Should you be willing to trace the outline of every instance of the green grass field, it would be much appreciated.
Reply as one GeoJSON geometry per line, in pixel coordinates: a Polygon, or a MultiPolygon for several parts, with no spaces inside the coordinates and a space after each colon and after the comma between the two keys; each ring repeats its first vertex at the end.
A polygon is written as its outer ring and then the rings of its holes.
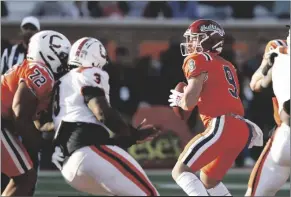
{"type": "MultiPolygon", "coordinates": [[[[38,183],[36,192],[35,196],[69,196],[88,195],[77,191],[66,184],[61,175],[58,171],[41,171],[39,175],[38,183]]],[[[172,180],[170,170],[147,170],[147,174],[158,190],[161,195],[168,196],[186,196],[186,194],[175,184],[176,183],[172,180]]],[[[245,193],[247,188],[247,184],[250,172],[250,169],[232,169],[225,178],[224,182],[228,188],[234,196],[243,196],[245,193]]],[[[290,181],[283,186],[283,187],[277,194],[276,196],[290,196],[290,181]]]]}

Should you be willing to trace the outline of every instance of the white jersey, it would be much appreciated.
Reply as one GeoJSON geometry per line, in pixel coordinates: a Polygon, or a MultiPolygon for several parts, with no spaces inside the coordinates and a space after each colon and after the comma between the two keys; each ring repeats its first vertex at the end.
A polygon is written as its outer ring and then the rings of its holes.
{"type": "Polygon", "coordinates": [[[61,78],[59,86],[57,92],[59,93],[58,98],[57,104],[59,108],[58,114],[54,109],[53,117],[54,125],[56,131],[62,120],[68,122],[82,122],[98,124],[104,125],[97,120],[95,116],[92,112],[88,107],[84,100],[82,93],[82,88],[86,86],[98,87],[104,90],[108,103],[109,101],[109,78],[108,74],[104,71],[96,67],[81,67],[72,70],[61,78]]]}
{"type": "Polygon", "coordinates": [[[289,54],[285,54],[279,53],[279,54],[275,59],[275,61],[272,70],[272,74],[273,90],[276,97],[278,101],[279,109],[278,113],[280,114],[280,113],[283,108],[283,103],[288,100],[290,99],[290,56],[289,54]]]}

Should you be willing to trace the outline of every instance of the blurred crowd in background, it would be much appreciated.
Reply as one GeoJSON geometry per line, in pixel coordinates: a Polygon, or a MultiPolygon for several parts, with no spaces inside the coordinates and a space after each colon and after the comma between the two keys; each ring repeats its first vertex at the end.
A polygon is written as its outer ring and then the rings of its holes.
{"type": "MultiPolygon", "coordinates": [[[[38,18],[46,17],[71,17],[75,18],[82,17],[149,17],[185,18],[193,19],[200,18],[226,19],[229,18],[258,18],[262,17],[277,18],[290,18],[290,2],[285,1],[267,2],[241,2],[229,2],[209,1],[205,2],[201,1],[195,2],[188,1],[182,2],[178,1],[166,2],[142,2],[137,1],[119,2],[114,1],[110,2],[80,1],[65,2],[61,1],[26,2],[24,7],[14,4],[21,2],[7,1],[5,2],[1,1],[1,12],[2,16],[15,17],[20,17],[32,15],[38,18]]],[[[106,69],[109,73],[111,90],[110,91],[111,105],[117,109],[129,120],[130,120],[139,107],[158,105],[168,106],[168,98],[170,93],[170,89],[174,88],[179,81],[186,81],[181,68],[184,58],[180,52],[180,40],[170,40],[168,49],[160,53],[158,60],[150,56],[136,57],[133,62],[129,57],[129,49],[125,46],[117,46],[115,52],[115,60],[110,62],[106,69]]],[[[253,55],[250,59],[242,59],[233,47],[236,41],[231,35],[226,35],[224,47],[221,56],[231,62],[236,66],[239,77],[241,89],[240,96],[243,101],[246,113],[245,117],[257,123],[262,129],[266,133],[276,125],[273,118],[272,98],[273,94],[271,90],[260,93],[254,93],[250,90],[249,85],[251,77],[255,71],[260,65],[266,44],[270,40],[262,37],[257,40],[257,53],[253,55]]],[[[262,149],[255,147],[250,151],[246,148],[239,156],[235,165],[239,167],[252,166],[259,156],[262,149]]],[[[51,147],[49,141],[42,155],[41,167],[45,169],[54,168],[50,161],[51,147]]],[[[196,123],[197,109],[196,107],[187,124],[192,128],[196,123]]],[[[1,55],[6,47],[11,47],[9,41],[1,39],[2,44],[1,49],[1,55]]],[[[106,47],[107,44],[106,40],[101,40],[106,47]]],[[[265,134],[265,142],[269,135],[265,134]]]]}
{"type": "Polygon", "coordinates": [[[258,19],[262,18],[266,19],[277,18],[282,19],[280,18],[290,19],[290,3],[287,1],[222,1],[154,1],[151,2],[147,1],[36,1],[32,2],[20,1],[1,1],[1,16],[4,17],[17,18],[31,15],[39,17],[66,17],[71,18],[94,17],[113,17],[120,18],[127,17],[164,18],[162,17],[175,19],[186,18],[192,19],[203,18],[215,18],[218,20],[234,18],[235,19],[258,19]]]}

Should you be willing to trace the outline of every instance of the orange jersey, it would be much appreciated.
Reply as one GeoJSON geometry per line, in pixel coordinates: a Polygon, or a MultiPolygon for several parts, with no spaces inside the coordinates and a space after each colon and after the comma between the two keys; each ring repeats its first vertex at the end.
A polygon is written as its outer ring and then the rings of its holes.
{"type": "Polygon", "coordinates": [[[38,99],[38,103],[36,103],[37,109],[35,116],[33,119],[37,119],[37,114],[43,110],[47,109],[50,102],[51,95],[54,83],[54,78],[52,72],[44,65],[40,63],[24,60],[23,63],[14,66],[3,75],[1,77],[1,112],[3,117],[10,119],[12,118],[12,105],[14,96],[20,82],[25,82],[26,85],[38,99]]]}
{"type": "MultiPolygon", "coordinates": [[[[273,40],[269,41],[267,45],[266,44],[265,52],[264,56],[269,52],[272,50],[276,49],[277,47],[281,47],[280,50],[281,53],[288,53],[286,52],[287,48],[287,42],[286,40],[276,39],[277,40],[273,40]]],[[[278,102],[276,98],[277,97],[273,97],[272,99],[273,101],[274,117],[276,124],[279,126],[281,123],[280,117],[278,111],[278,102]]]]}
{"type": "Polygon", "coordinates": [[[221,115],[232,113],[243,116],[244,114],[244,109],[241,101],[239,97],[239,84],[237,75],[236,70],[232,64],[221,57],[211,53],[203,53],[197,54],[190,55],[184,59],[183,70],[184,74],[187,79],[197,76],[205,71],[207,74],[207,78],[206,78],[197,104],[199,108],[200,115],[204,124],[207,125],[210,119],[214,118],[221,115]]]}

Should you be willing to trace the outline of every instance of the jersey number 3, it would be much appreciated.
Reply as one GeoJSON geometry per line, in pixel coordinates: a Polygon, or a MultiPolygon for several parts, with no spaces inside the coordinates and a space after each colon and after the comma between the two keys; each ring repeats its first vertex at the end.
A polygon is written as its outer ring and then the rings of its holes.
{"type": "Polygon", "coordinates": [[[237,85],[235,81],[234,76],[231,70],[228,66],[223,66],[224,71],[226,79],[227,80],[229,84],[232,88],[228,88],[228,90],[232,97],[233,96],[235,98],[239,98],[238,93],[237,85]]]}
{"type": "Polygon", "coordinates": [[[100,84],[101,80],[101,77],[99,73],[94,73],[94,79],[95,77],[94,81],[98,84],[100,84]]]}

